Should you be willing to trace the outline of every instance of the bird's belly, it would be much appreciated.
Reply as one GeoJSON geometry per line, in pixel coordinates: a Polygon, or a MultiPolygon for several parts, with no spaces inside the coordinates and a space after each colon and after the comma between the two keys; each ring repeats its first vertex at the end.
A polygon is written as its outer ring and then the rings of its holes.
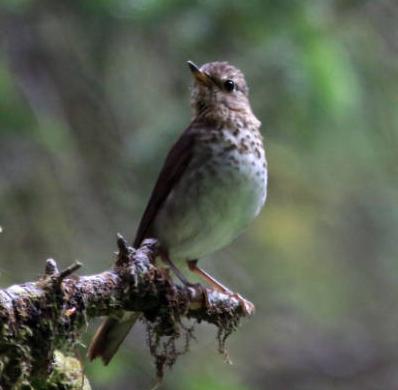
{"type": "Polygon", "coordinates": [[[260,161],[250,154],[236,155],[236,159],[229,159],[227,164],[216,157],[210,159],[207,163],[185,175],[166,201],[156,220],[155,231],[161,242],[168,250],[173,259],[196,259],[207,255],[225,246],[235,238],[261,210],[266,198],[267,172],[264,166],[265,161],[260,161]]]}

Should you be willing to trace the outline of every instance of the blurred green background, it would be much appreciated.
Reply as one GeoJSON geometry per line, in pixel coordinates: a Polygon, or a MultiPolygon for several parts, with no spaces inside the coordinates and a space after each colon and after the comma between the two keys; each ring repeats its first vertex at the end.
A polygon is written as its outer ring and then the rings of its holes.
{"type": "MultiPolygon", "coordinates": [[[[225,59],[244,70],[251,89],[252,106],[263,125],[270,170],[269,196],[266,208],[243,236],[226,249],[202,261],[203,266],[228,285],[256,303],[257,314],[229,339],[229,351],[234,364],[230,367],[217,352],[215,327],[203,325],[197,326],[197,342],[167,375],[163,389],[183,390],[322,389],[398,389],[398,22],[397,1],[325,0],[236,1],[212,0],[193,1],[181,0],[2,0],[0,6],[0,219],[0,286],[34,279],[42,272],[45,258],[54,257],[64,267],[76,258],[84,262],[84,273],[98,272],[111,265],[117,231],[131,239],[166,152],[190,120],[189,89],[191,78],[185,62],[189,58],[198,63],[225,59]]],[[[154,382],[154,369],[146,347],[143,327],[136,327],[109,368],[87,363],[86,370],[94,389],[149,389],[154,382]]]]}

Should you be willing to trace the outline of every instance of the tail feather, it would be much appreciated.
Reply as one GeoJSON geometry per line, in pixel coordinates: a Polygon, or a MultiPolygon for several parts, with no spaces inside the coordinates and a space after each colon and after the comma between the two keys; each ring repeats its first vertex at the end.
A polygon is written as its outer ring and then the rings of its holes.
{"type": "Polygon", "coordinates": [[[105,365],[109,364],[112,358],[117,351],[120,345],[126,337],[133,326],[139,317],[139,313],[133,312],[126,312],[124,316],[120,319],[113,318],[109,317],[105,319],[98,329],[90,344],[87,355],[90,360],[100,357],[105,365]]]}

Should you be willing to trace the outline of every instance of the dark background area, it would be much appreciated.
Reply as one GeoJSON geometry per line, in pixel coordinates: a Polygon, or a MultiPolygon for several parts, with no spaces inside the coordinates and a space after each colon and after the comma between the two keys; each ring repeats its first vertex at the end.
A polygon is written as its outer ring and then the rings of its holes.
{"type": "MultiPolygon", "coordinates": [[[[324,0],[282,1],[87,0],[2,0],[0,6],[0,221],[0,286],[32,280],[42,272],[45,258],[54,257],[64,267],[77,258],[84,263],[84,273],[100,272],[112,264],[116,231],[131,239],[166,152],[190,120],[189,87],[192,80],[185,62],[190,59],[198,63],[224,59],[244,70],[250,87],[253,110],[262,122],[270,168],[270,183],[267,207],[244,235],[226,249],[201,262],[207,270],[255,303],[258,311],[229,341],[229,351],[234,364],[230,367],[217,352],[215,327],[197,325],[197,341],[166,377],[163,388],[176,390],[323,389],[398,389],[398,128],[398,5],[397,1],[324,0]]],[[[86,363],[87,374],[94,389],[148,389],[154,382],[155,371],[146,347],[143,327],[136,327],[109,367],[86,363]]]]}

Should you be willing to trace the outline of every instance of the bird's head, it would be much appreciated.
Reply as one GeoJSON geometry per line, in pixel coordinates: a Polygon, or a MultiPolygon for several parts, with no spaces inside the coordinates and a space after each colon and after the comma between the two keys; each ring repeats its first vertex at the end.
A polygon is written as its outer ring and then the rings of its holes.
{"type": "Polygon", "coordinates": [[[248,88],[243,74],[240,70],[226,62],[213,62],[205,64],[199,67],[191,61],[187,61],[194,78],[191,99],[192,106],[196,115],[207,109],[215,114],[218,113],[223,116],[228,116],[231,111],[240,112],[251,112],[248,96],[248,88]]]}

